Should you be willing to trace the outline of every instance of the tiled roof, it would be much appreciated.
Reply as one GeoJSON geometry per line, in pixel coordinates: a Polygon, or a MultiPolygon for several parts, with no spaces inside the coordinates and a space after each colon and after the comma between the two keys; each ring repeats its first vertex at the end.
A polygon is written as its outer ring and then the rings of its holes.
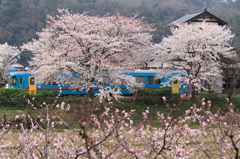
{"type": "Polygon", "coordinates": [[[25,67],[29,66],[29,64],[27,60],[25,59],[14,58],[16,59],[14,60],[9,63],[10,65],[16,63],[18,63],[24,66],[25,67]]]}
{"type": "Polygon", "coordinates": [[[189,14],[186,15],[170,23],[167,25],[172,25],[176,23],[181,23],[186,22],[199,15],[203,13],[205,11],[201,11],[201,12],[189,14]]]}
{"type": "Polygon", "coordinates": [[[205,14],[210,16],[216,19],[218,19],[216,20],[220,23],[219,24],[223,25],[227,25],[227,22],[226,22],[219,18],[208,12],[207,9],[204,9],[204,10],[193,13],[190,13],[172,22],[167,25],[170,25],[168,26],[173,25],[177,23],[181,23],[188,22],[199,16],[203,14],[205,15],[205,14]]]}

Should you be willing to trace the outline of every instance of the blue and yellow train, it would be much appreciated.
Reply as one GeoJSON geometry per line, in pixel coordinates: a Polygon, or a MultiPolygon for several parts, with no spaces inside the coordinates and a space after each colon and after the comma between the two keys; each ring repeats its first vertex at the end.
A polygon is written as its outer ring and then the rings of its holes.
{"type": "MultiPolygon", "coordinates": [[[[182,76],[182,74],[177,73],[173,73],[172,75],[164,77],[160,79],[154,79],[157,74],[154,70],[135,70],[124,74],[135,77],[137,82],[139,83],[143,83],[144,84],[140,87],[142,88],[151,89],[172,88],[172,93],[188,93],[189,89],[185,86],[187,85],[182,84],[178,81],[173,81],[172,83],[172,76],[182,76]],[[165,86],[166,84],[167,82],[167,86],[165,86]]],[[[9,70],[9,88],[17,88],[24,89],[29,91],[29,93],[34,93],[42,91],[59,91],[60,87],[60,86],[59,86],[55,84],[49,84],[49,85],[41,83],[41,84],[36,82],[36,76],[32,73],[24,71],[19,71],[12,69],[13,70],[9,70]]],[[[61,94],[62,95],[84,95],[86,94],[86,90],[82,89],[74,89],[74,90],[68,85],[61,86],[61,94]]],[[[121,92],[124,96],[125,95],[133,94],[134,92],[129,91],[126,87],[125,85],[119,85],[119,88],[121,88],[121,92]]],[[[94,87],[92,92],[93,94],[98,93],[99,93],[99,89],[103,86],[104,87],[110,86],[111,85],[104,84],[100,85],[96,84],[96,87],[94,87]]]]}

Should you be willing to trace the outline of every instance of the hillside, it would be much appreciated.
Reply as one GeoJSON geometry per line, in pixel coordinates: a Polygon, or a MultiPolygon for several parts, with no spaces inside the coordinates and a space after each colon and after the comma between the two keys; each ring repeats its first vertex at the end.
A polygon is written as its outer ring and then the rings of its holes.
{"type": "Polygon", "coordinates": [[[118,10],[123,16],[128,16],[135,12],[140,12],[142,17],[145,17],[144,21],[155,24],[157,31],[153,33],[153,41],[157,43],[161,42],[162,37],[170,34],[170,31],[167,25],[171,22],[188,13],[189,11],[200,10],[206,7],[208,11],[212,13],[227,22],[236,35],[233,44],[235,47],[240,48],[239,42],[240,40],[240,22],[239,18],[240,10],[240,0],[167,0],[123,0],[119,1],[115,0],[2,0],[0,7],[0,43],[2,44],[6,42],[10,45],[15,46],[20,46],[33,38],[37,38],[35,33],[46,26],[47,15],[57,15],[57,8],[67,8],[74,13],[88,12],[89,15],[97,15],[102,16],[108,14],[113,14],[118,10]]]}

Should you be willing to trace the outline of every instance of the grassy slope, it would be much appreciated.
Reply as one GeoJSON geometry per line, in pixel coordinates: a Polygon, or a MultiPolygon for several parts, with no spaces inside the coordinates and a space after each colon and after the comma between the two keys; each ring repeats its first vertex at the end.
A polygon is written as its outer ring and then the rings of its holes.
{"type": "MultiPolygon", "coordinates": [[[[169,113],[169,110],[166,106],[166,104],[169,104],[171,108],[175,104],[181,103],[179,109],[175,114],[176,117],[184,114],[185,110],[189,108],[195,104],[198,108],[200,105],[200,99],[205,98],[206,103],[209,99],[212,103],[211,111],[215,112],[216,110],[220,109],[224,112],[228,110],[225,99],[224,97],[218,97],[214,95],[208,94],[200,95],[195,99],[188,99],[181,101],[179,95],[171,95],[167,97],[167,103],[162,102],[162,96],[140,96],[134,104],[133,101],[133,97],[126,97],[121,99],[121,103],[114,101],[113,107],[120,109],[118,110],[123,110],[130,111],[131,109],[135,109],[135,113],[133,114],[132,118],[136,123],[142,119],[142,114],[145,110],[149,109],[149,117],[148,119],[150,123],[154,125],[155,121],[156,121],[157,117],[156,113],[159,112],[165,114],[169,113]]],[[[71,105],[71,111],[66,114],[65,115],[67,121],[76,126],[78,120],[81,120],[84,115],[88,116],[92,113],[100,113],[104,108],[103,104],[98,111],[90,110],[100,104],[93,99],[88,104],[84,103],[84,97],[69,96],[65,96],[59,98],[56,104],[60,104],[63,102],[71,105]]],[[[38,109],[37,111],[32,109],[27,103],[27,99],[23,99],[17,102],[13,99],[9,102],[1,105],[0,110],[0,119],[2,120],[5,113],[7,118],[14,118],[16,114],[21,114],[27,109],[34,113],[40,110],[40,105],[44,102],[49,103],[53,103],[55,97],[44,97],[40,96],[31,101],[38,109]]],[[[235,110],[240,111],[240,97],[233,97],[232,101],[235,106],[235,110]]]]}

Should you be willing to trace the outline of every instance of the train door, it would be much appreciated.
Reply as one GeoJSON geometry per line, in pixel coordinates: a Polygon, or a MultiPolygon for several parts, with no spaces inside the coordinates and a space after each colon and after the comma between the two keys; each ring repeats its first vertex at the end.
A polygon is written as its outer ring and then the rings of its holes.
{"type": "Polygon", "coordinates": [[[178,80],[173,77],[175,76],[172,76],[172,94],[178,94],[179,92],[179,81],[178,80]]]}
{"type": "Polygon", "coordinates": [[[36,76],[29,76],[28,79],[28,88],[29,94],[36,94],[36,76]]]}
{"type": "Polygon", "coordinates": [[[23,76],[19,76],[18,84],[20,89],[23,89],[23,76]]]}

